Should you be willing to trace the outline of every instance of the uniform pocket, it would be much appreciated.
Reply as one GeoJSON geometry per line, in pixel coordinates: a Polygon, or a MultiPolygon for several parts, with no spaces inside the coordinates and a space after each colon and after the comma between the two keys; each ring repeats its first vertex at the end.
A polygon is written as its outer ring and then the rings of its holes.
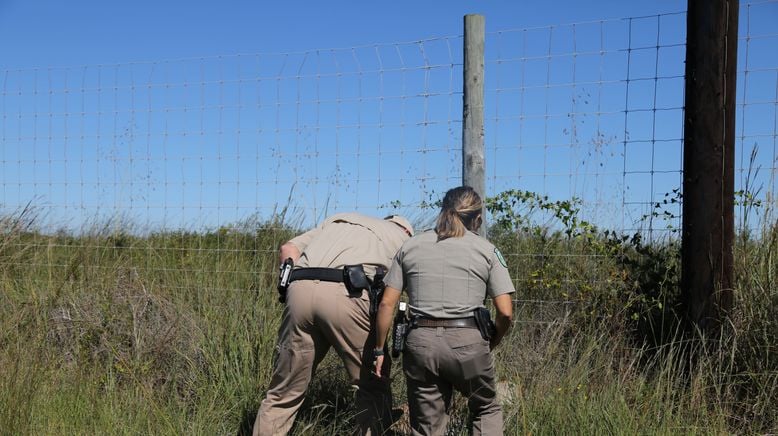
{"type": "Polygon", "coordinates": [[[414,329],[409,332],[406,340],[405,347],[402,355],[403,371],[407,378],[421,382],[425,381],[427,372],[425,361],[425,357],[429,351],[419,330],[414,329]]]}
{"type": "Polygon", "coordinates": [[[449,344],[451,348],[457,352],[465,352],[470,349],[486,346],[488,350],[488,342],[481,337],[479,332],[473,329],[478,335],[469,335],[463,338],[458,336],[454,341],[449,338],[449,344]]]}
{"type": "Polygon", "coordinates": [[[407,349],[419,349],[419,350],[428,348],[424,340],[423,335],[421,330],[415,328],[411,328],[407,335],[405,345],[407,349]]]}
{"type": "Polygon", "coordinates": [[[488,342],[482,338],[477,330],[473,330],[473,334],[462,335],[465,337],[460,337],[456,344],[451,344],[452,351],[456,359],[462,378],[468,380],[483,375],[485,371],[490,371],[492,367],[492,361],[488,342]]]}

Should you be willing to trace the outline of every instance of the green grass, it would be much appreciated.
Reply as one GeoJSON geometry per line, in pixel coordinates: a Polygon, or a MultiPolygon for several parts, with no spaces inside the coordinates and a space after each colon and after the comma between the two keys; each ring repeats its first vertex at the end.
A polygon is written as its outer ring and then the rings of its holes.
{"type": "MultiPolygon", "coordinates": [[[[277,302],[274,285],[277,247],[294,233],[272,221],[201,233],[173,232],[141,236],[119,232],[98,231],[86,236],[48,235],[35,231],[33,219],[26,216],[1,221],[0,244],[0,434],[239,434],[248,432],[268,384],[282,306],[277,302]]],[[[518,320],[542,319],[551,323],[518,323],[496,354],[507,434],[710,434],[775,432],[778,427],[778,349],[778,298],[776,294],[778,230],[772,226],[759,235],[739,239],[737,305],[722,339],[712,344],[668,340],[673,334],[654,335],[655,315],[668,313],[677,294],[667,263],[673,258],[672,244],[653,244],[654,254],[641,253],[634,245],[614,245],[604,236],[569,237],[508,230],[492,235],[505,253],[543,253],[509,259],[520,294],[534,299],[578,301],[575,306],[549,305],[540,315],[531,307],[517,306],[518,320]]],[[[353,423],[350,391],[333,352],[321,365],[293,434],[346,434],[353,423]]],[[[466,434],[465,402],[458,398],[449,434],[466,434]]],[[[395,367],[395,404],[405,403],[402,372],[395,367]]]]}

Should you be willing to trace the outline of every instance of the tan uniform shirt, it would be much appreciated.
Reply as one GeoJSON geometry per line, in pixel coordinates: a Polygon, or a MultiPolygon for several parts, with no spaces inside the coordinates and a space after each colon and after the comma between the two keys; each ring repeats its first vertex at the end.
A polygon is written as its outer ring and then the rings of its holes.
{"type": "Polygon", "coordinates": [[[341,268],[346,265],[364,264],[367,275],[372,278],[375,272],[375,266],[388,267],[393,257],[403,242],[409,238],[404,229],[393,222],[356,213],[344,213],[331,216],[315,228],[288,241],[299,249],[302,254],[295,267],[314,267],[341,268]]]}
{"type": "Polygon", "coordinates": [[[450,238],[437,242],[437,234],[433,231],[427,231],[408,240],[400,249],[394,258],[385,281],[386,285],[407,292],[412,313],[433,318],[453,318],[470,316],[477,307],[483,307],[483,302],[486,296],[493,298],[502,294],[516,292],[503,257],[492,243],[474,233],[470,232],[459,238],[450,238]]]}

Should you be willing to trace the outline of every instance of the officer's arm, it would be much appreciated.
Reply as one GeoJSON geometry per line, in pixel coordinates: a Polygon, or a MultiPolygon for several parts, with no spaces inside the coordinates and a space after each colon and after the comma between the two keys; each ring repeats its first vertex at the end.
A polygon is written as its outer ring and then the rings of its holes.
{"type": "Polygon", "coordinates": [[[490,348],[493,349],[497,346],[511,327],[513,315],[513,304],[510,292],[509,294],[502,294],[494,298],[493,302],[496,309],[496,317],[495,321],[496,329],[496,335],[491,339],[490,348]]]}
{"type": "Polygon", "coordinates": [[[376,349],[383,349],[391,326],[393,313],[396,306],[399,301],[402,292],[392,287],[388,286],[384,290],[382,299],[377,312],[376,325],[377,334],[376,339],[376,349]]]}
{"type": "Polygon", "coordinates": [[[376,318],[376,343],[374,351],[373,374],[379,377],[383,377],[381,370],[383,367],[384,358],[383,351],[385,347],[386,339],[391,326],[394,309],[400,299],[401,291],[388,286],[384,289],[382,300],[379,306],[376,318]]]}
{"type": "Polygon", "coordinates": [[[290,242],[286,242],[280,247],[279,252],[279,264],[282,264],[287,258],[291,258],[296,264],[301,255],[301,252],[297,246],[290,242]]]}

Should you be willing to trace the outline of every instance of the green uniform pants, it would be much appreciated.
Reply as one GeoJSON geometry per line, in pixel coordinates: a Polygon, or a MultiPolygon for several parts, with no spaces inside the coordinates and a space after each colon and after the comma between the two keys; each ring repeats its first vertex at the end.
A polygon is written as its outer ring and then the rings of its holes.
{"type": "Polygon", "coordinates": [[[418,327],[409,332],[403,357],[403,366],[406,377],[412,435],[443,435],[448,423],[453,390],[457,390],[467,399],[473,435],[503,435],[503,420],[502,411],[496,396],[493,359],[487,341],[483,339],[477,329],[470,328],[418,327]]]}

